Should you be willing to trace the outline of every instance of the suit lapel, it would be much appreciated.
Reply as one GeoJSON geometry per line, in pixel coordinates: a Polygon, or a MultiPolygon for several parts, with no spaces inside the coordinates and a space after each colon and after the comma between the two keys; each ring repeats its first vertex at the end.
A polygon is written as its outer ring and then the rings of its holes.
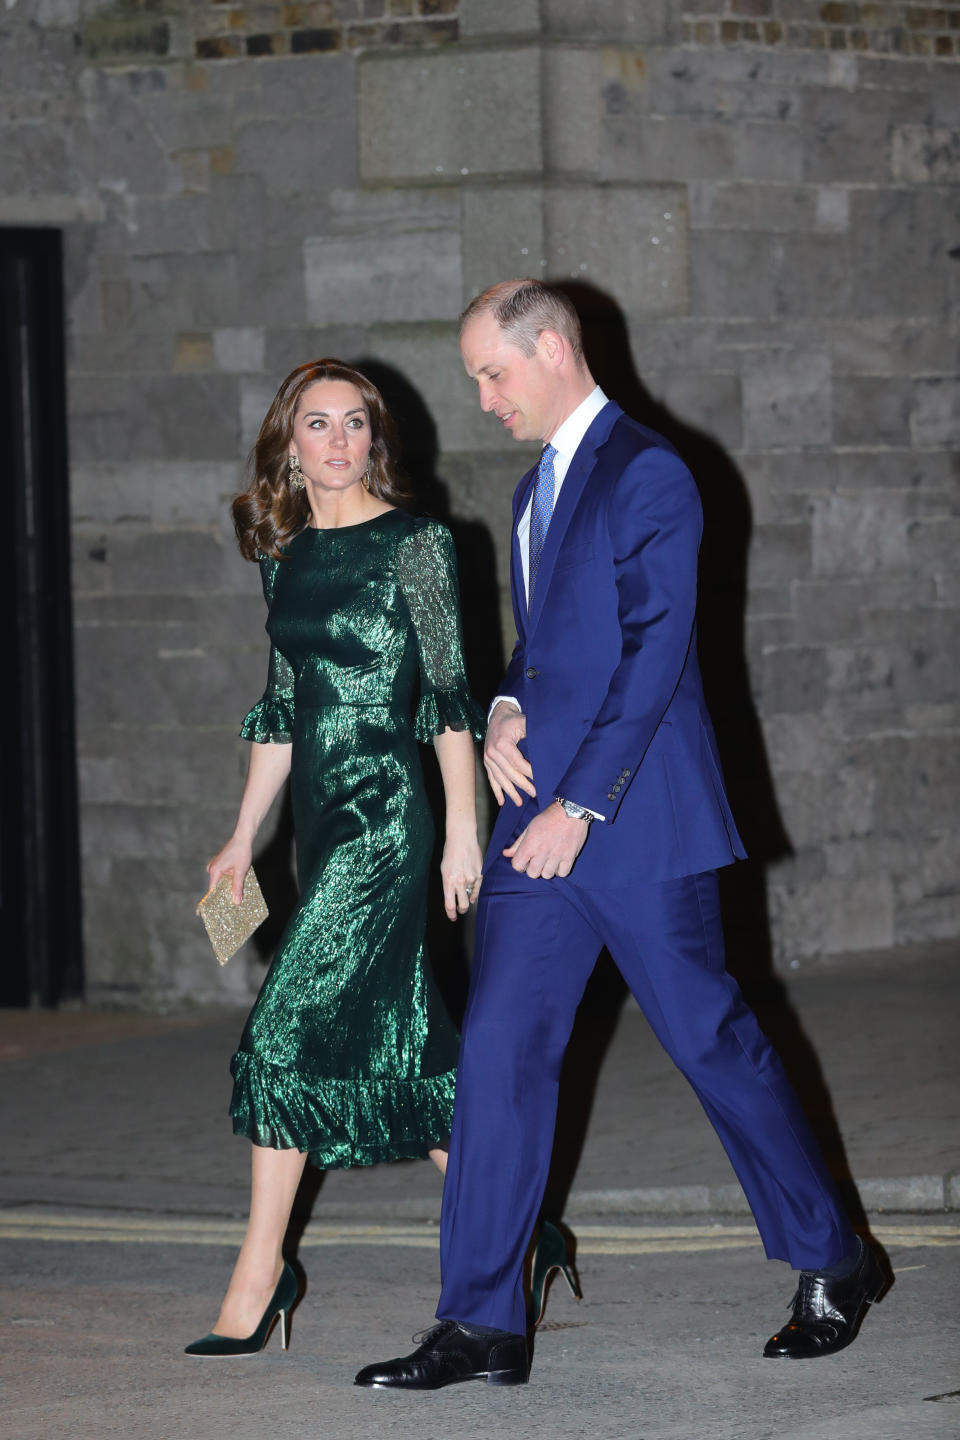
{"type": "Polygon", "coordinates": [[[598,462],[598,450],[608,437],[613,424],[622,412],[613,402],[609,402],[592,422],[571,461],[560,491],[546,536],[527,624],[528,634],[532,634],[540,618],[560,547],[580,499],[598,462]]]}

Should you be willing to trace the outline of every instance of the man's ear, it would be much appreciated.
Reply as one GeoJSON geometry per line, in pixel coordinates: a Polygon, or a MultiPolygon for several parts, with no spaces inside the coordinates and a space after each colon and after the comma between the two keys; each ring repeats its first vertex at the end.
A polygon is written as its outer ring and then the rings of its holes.
{"type": "Polygon", "coordinates": [[[544,358],[553,366],[560,366],[567,352],[567,343],[564,337],[558,332],[548,329],[543,329],[538,336],[538,345],[544,358]]]}

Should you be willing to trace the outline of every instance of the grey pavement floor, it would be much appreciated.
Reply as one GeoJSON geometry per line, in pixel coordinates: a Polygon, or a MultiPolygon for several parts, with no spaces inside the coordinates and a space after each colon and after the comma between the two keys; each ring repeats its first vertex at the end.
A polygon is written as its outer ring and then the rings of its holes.
{"type": "Polygon", "coordinates": [[[350,1384],[358,1365],[409,1349],[411,1333],[430,1322],[437,1294],[440,1179],[428,1162],[335,1173],[304,1191],[293,1233],[306,1286],[285,1355],[276,1332],[264,1354],[235,1361],[201,1362],[182,1355],[182,1345],[211,1326],[245,1213],[248,1147],[229,1132],[227,1067],[242,1015],[0,1012],[0,1100],[5,1144],[0,1163],[0,1438],[91,1437],[393,1437],[456,1440],[467,1435],[768,1440],[906,1440],[910,1436],[960,1440],[960,1132],[956,1081],[960,1031],[960,954],[942,946],[804,969],[757,998],[761,1019],[779,1046],[833,1164],[897,1277],[850,1350],[814,1363],[763,1361],[762,1342],[784,1319],[793,1281],[787,1266],[767,1262],[724,1155],[685,1083],[662,1054],[635,1006],[598,1005],[580,1017],[566,1078],[550,1204],[573,1231],[585,1299],[578,1305],[554,1283],[528,1387],[503,1391],[473,1384],[426,1395],[365,1392],[350,1384]]]}

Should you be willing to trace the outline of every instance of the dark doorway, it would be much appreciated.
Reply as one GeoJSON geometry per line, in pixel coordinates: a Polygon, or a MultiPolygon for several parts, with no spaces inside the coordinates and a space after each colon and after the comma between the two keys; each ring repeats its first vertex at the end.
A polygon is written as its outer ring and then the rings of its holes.
{"type": "Polygon", "coordinates": [[[4,552],[0,570],[3,693],[0,712],[0,1006],[52,1005],[81,996],[83,985],[75,752],[61,235],[57,230],[0,229],[0,462],[5,472],[3,487],[4,552]]]}

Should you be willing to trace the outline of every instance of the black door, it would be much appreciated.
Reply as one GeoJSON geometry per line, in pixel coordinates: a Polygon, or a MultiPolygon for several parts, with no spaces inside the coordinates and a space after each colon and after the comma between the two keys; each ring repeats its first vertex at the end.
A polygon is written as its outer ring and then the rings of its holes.
{"type": "Polygon", "coordinates": [[[61,235],[57,230],[0,229],[0,469],[3,473],[0,515],[0,797],[0,1006],[50,1005],[82,995],[82,953],[75,756],[61,235]]]}

